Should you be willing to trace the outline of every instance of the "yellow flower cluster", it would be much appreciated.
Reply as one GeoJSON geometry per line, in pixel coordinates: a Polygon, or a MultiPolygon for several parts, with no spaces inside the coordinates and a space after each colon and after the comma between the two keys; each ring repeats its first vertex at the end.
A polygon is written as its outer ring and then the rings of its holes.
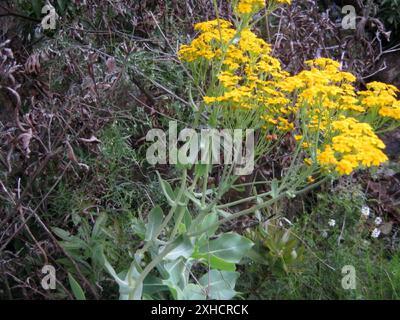
{"type": "Polygon", "coordinates": [[[265,5],[265,0],[240,0],[237,6],[236,11],[240,14],[250,14],[258,11],[262,9],[265,5]]]}
{"type": "MultiPolygon", "coordinates": [[[[246,27],[238,35],[229,22],[222,20],[214,20],[206,23],[197,24],[194,28],[202,32],[189,46],[182,46],[179,52],[180,60],[191,62],[203,59],[216,61],[220,61],[222,68],[221,72],[217,75],[221,88],[220,93],[216,96],[204,96],[204,102],[209,105],[216,103],[234,108],[246,109],[251,110],[261,105],[270,106],[270,108],[287,105],[289,101],[283,92],[278,91],[275,85],[277,81],[287,76],[281,69],[279,61],[270,55],[271,51],[270,45],[246,27]]],[[[282,128],[286,126],[286,119],[282,120],[282,128]]],[[[277,109],[276,115],[283,113],[277,109]]]]}
{"type": "MultiPolygon", "coordinates": [[[[348,174],[357,168],[375,166],[384,162],[388,159],[382,151],[385,147],[383,143],[375,134],[370,124],[360,122],[355,119],[375,109],[380,116],[400,120],[400,101],[396,100],[397,88],[376,81],[367,85],[367,90],[358,92],[353,85],[356,79],[351,73],[342,71],[340,63],[326,58],[319,58],[306,62],[308,69],[292,76],[282,69],[279,61],[271,55],[270,45],[260,38],[246,26],[241,26],[237,31],[229,21],[218,19],[194,25],[199,34],[190,45],[183,45],[179,52],[180,59],[187,62],[194,63],[207,61],[207,66],[218,71],[209,82],[212,83],[204,99],[205,105],[223,107],[229,110],[240,110],[257,114],[262,123],[261,128],[285,132],[292,131],[301,147],[308,154],[316,149],[318,162],[323,168],[334,169],[340,174],[348,174]],[[304,125],[309,133],[303,138],[304,125]],[[306,140],[310,134],[318,139],[306,140]],[[319,151],[319,143],[325,147],[319,151]]],[[[237,10],[243,14],[257,10],[263,5],[263,1],[241,0],[238,4],[237,10]]],[[[306,164],[310,166],[314,163],[307,157],[306,164]]],[[[278,3],[288,2],[283,0],[278,3]]]]}
{"type": "Polygon", "coordinates": [[[340,71],[340,64],[330,59],[320,58],[305,63],[312,69],[303,71],[296,75],[285,79],[286,80],[278,85],[282,90],[288,93],[298,93],[297,107],[301,106],[306,103],[309,107],[317,106],[327,110],[352,111],[356,113],[364,113],[374,108],[378,109],[379,115],[396,119],[400,119],[400,102],[396,99],[397,93],[400,91],[394,86],[379,82],[372,82],[366,85],[368,90],[357,92],[352,84],[356,79],[352,74],[340,71]]]}
{"type": "Polygon", "coordinates": [[[377,109],[379,114],[384,117],[392,118],[400,121],[400,102],[396,98],[399,90],[394,86],[379,82],[372,82],[366,85],[368,90],[358,92],[359,96],[361,96],[361,105],[365,107],[365,109],[377,109]]]}
{"type": "Polygon", "coordinates": [[[357,102],[355,90],[352,84],[356,79],[351,73],[340,71],[340,64],[330,59],[323,58],[319,58],[311,61],[305,61],[311,70],[305,70],[294,76],[286,78],[284,82],[280,83],[279,86],[282,90],[288,93],[298,92],[297,106],[300,107],[305,103],[311,107],[321,105],[327,109],[355,110],[364,111],[356,105],[357,102]]]}
{"type": "MultiPolygon", "coordinates": [[[[252,14],[259,11],[260,10],[265,7],[265,0],[240,0],[238,4],[237,3],[236,12],[239,14],[243,14],[245,15],[252,14]]],[[[279,4],[291,4],[291,0],[275,0],[273,1],[269,1],[279,4]]]]}
{"type": "Polygon", "coordinates": [[[222,48],[226,46],[228,42],[232,40],[235,35],[236,31],[232,28],[232,24],[230,22],[220,19],[199,23],[195,25],[195,30],[200,31],[200,35],[195,39],[194,39],[190,45],[182,45],[178,53],[179,57],[182,61],[192,62],[202,58],[209,60],[221,57],[222,53],[222,48]]]}
{"type": "Polygon", "coordinates": [[[380,108],[379,110],[379,114],[384,117],[400,120],[400,101],[397,101],[393,103],[392,106],[385,106],[380,108]]]}
{"type": "Polygon", "coordinates": [[[292,95],[298,109],[305,108],[308,119],[307,123],[308,129],[318,129],[321,135],[328,137],[335,134],[330,143],[325,145],[324,151],[318,150],[317,160],[320,165],[327,168],[334,168],[340,174],[349,174],[357,168],[375,166],[387,161],[387,156],[381,151],[386,147],[383,143],[375,134],[372,127],[367,123],[361,123],[349,115],[357,116],[367,113],[373,108],[378,108],[379,115],[396,119],[400,119],[400,101],[396,100],[397,88],[383,83],[373,82],[367,85],[367,91],[357,92],[353,85],[356,78],[351,74],[340,70],[340,64],[330,59],[321,58],[305,62],[311,70],[305,70],[294,76],[287,78],[278,85],[280,89],[292,95]]]}
{"type": "Polygon", "coordinates": [[[339,174],[349,174],[358,167],[365,167],[376,166],[388,160],[387,156],[380,150],[386,148],[383,142],[377,137],[372,128],[368,123],[361,123],[353,118],[346,118],[332,122],[332,128],[336,134],[332,139],[332,143],[325,146],[323,152],[318,152],[317,159],[320,165],[329,168],[334,167],[339,174]]]}

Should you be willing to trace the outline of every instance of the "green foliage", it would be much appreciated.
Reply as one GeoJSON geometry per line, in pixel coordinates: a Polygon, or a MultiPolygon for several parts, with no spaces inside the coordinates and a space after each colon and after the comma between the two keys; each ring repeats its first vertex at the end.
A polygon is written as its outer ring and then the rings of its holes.
{"type": "MultiPolygon", "coordinates": [[[[52,229],[62,247],[79,266],[83,274],[93,286],[102,288],[101,298],[116,298],[117,288],[121,299],[231,299],[235,298],[336,299],[400,299],[400,254],[391,251],[382,239],[370,239],[371,221],[360,220],[360,207],[367,202],[362,188],[351,181],[337,188],[332,186],[308,196],[316,201],[304,201],[305,211],[293,218],[294,224],[289,226],[280,216],[292,213],[276,209],[270,210],[271,200],[278,201],[283,194],[291,198],[297,197],[296,188],[309,175],[307,171],[302,172],[294,162],[281,172],[294,177],[282,180],[274,177],[261,196],[256,191],[244,197],[245,187],[235,187],[236,179],[229,171],[217,172],[207,164],[193,167],[159,168],[150,167],[145,158],[146,143],[140,143],[150,128],[163,128],[174,117],[182,124],[192,122],[203,94],[198,86],[206,83],[193,83],[189,74],[176,60],[174,49],[162,33],[163,26],[154,25],[154,31],[147,39],[138,37],[130,24],[125,31],[120,25],[113,25],[121,16],[108,7],[107,12],[95,11],[95,19],[90,22],[70,0],[55,0],[54,5],[64,24],[71,17],[89,31],[81,40],[78,29],[73,39],[59,33],[52,43],[45,36],[44,47],[56,48],[69,59],[68,64],[61,63],[58,58],[53,61],[41,61],[43,67],[50,66],[53,71],[49,76],[49,90],[61,95],[84,80],[88,60],[67,49],[73,45],[84,52],[79,41],[99,52],[98,63],[103,63],[101,52],[114,56],[122,70],[120,82],[124,90],[114,92],[115,96],[130,93],[140,96],[145,89],[155,97],[155,104],[141,98],[148,106],[132,100],[121,106],[108,95],[104,105],[98,100],[93,106],[82,97],[77,97],[91,108],[104,108],[95,120],[101,122],[109,114],[109,125],[94,134],[100,139],[95,157],[75,141],[73,146],[78,158],[90,167],[90,171],[83,173],[74,167],[60,182],[42,206],[41,216],[52,229]],[[342,277],[341,268],[345,265],[355,265],[357,273],[357,290],[344,290],[340,285],[342,277]],[[253,223],[251,214],[255,214],[260,224],[243,233],[231,223],[243,210],[253,223]],[[240,191],[236,201],[221,206],[219,202],[228,190],[240,191]],[[187,171],[179,184],[170,177],[187,171]],[[263,224],[271,210],[279,216],[263,224]],[[226,178],[216,183],[211,179],[220,174],[226,178]],[[79,72],[69,74],[64,70],[75,67],[79,72]],[[337,222],[333,228],[327,224],[331,218],[337,222]],[[105,36],[101,30],[118,30],[105,36]],[[244,210],[239,207],[247,202],[251,208],[244,210]],[[83,64],[73,64],[82,57],[83,64]],[[128,55],[127,47],[133,48],[128,55]]],[[[56,260],[66,275],[60,279],[78,300],[89,298],[90,293],[70,259],[57,252],[56,260]]],[[[400,24],[400,0],[382,0],[380,13],[388,25],[398,31],[400,24]]],[[[23,15],[40,20],[44,0],[17,0],[17,6],[23,15]]],[[[59,164],[51,163],[45,175],[36,181],[33,190],[45,185],[53,185],[59,164]]],[[[28,254],[21,279],[29,277],[41,267],[41,260],[28,254]]],[[[11,244],[17,252],[34,250],[24,247],[25,237],[18,237],[11,244]]],[[[183,31],[172,15],[166,18],[177,33],[183,31]]],[[[228,125],[246,126],[242,118],[237,118],[228,125]]],[[[104,70],[94,67],[94,78],[100,83],[99,76],[104,70]]],[[[37,239],[43,239],[34,224],[30,226],[37,239]]],[[[206,113],[199,113],[198,122],[208,117],[206,113]]],[[[53,297],[66,298],[65,294],[58,291],[53,297]]],[[[168,38],[183,38],[176,34],[167,34],[168,38]]],[[[7,207],[13,208],[13,203],[5,203],[7,207]]],[[[27,34],[34,31],[30,24],[27,34]]],[[[203,69],[205,78],[209,71],[203,69]]],[[[219,121],[215,114],[212,121],[219,121]]],[[[30,103],[23,107],[28,111],[30,103]]],[[[225,118],[232,116],[228,111],[225,118]]]]}
{"type": "Polygon", "coordinates": [[[293,234],[291,229],[286,229],[277,225],[273,222],[269,222],[264,228],[260,226],[257,230],[250,232],[250,236],[256,244],[253,249],[249,252],[248,257],[261,265],[267,265],[269,269],[273,274],[283,276],[296,271],[303,258],[304,247],[300,244],[298,239],[293,234]]]}
{"type": "Polygon", "coordinates": [[[240,236],[234,233],[227,233],[222,235],[217,239],[206,242],[198,248],[198,252],[194,256],[198,259],[203,259],[209,263],[211,267],[220,270],[235,271],[235,264],[238,264],[247,251],[250,250],[253,244],[250,240],[240,236]]]}
{"type": "MultiPolygon", "coordinates": [[[[185,199],[184,193],[193,193],[193,188],[186,189],[184,184],[175,189],[159,175],[160,186],[170,208],[168,214],[164,215],[162,209],[157,206],[152,209],[147,218],[147,222],[144,226],[145,230],[141,233],[141,237],[144,242],[144,247],[136,251],[131,264],[129,268],[118,274],[104,256],[104,266],[119,286],[120,299],[126,299],[155,298],[163,292],[168,292],[173,299],[231,299],[237,294],[234,289],[239,274],[235,272],[236,266],[242,259],[253,244],[250,240],[235,233],[226,233],[215,235],[217,229],[212,227],[218,220],[207,219],[208,215],[215,216],[214,212],[199,215],[196,219],[202,221],[199,228],[208,228],[207,232],[191,228],[193,219],[192,212],[196,212],[187,205],[191,198],[196,198],[193,194],[185,199]],[[169,241],[161,241],[158,237],[169,235],[169,241]],[[208,270],[207,274],[201,271],[204,267],[208,270]]],[[[186,172],[182,178],[182,182],[186,182],[186,172]]]]}
{"type": "Polygon", "coordinates": [[[358,186],[347,183],[338,187],[334,192],[317,194],[317,202],[313,205],[310,213],[306,213],[296,221],[292,227],[286,230],[296,238],[300,238],[303,250],[302,258],[297,261],[294,268],[288,268],[286,273],[276,272],[276,265],[271,265],[268,258],[264,266],[260,263],[247,266],[243,271],[243,276],[240,281],[239,288],[242,292],[246,292],[246,297],[252,299],[398,299],[400,291],[399,275],[400,269],[399,254],[391,252],[385,245],[384,239],[372,239],[368,220],[361,216],[361,207],[365,202],[365,197],[358,186]],[[342,288],[341,282],[343,277],[342,268],[347,265],[354,266],[356,273],[356,290],[342,288]],[[328,219],[333,219],[337,222],[335,226],[328,226],[328,219]]]}
{"type": "Polygon", "coordinates": [[[79,284],[69,272],[68,274],[69,282],[73,293],[74,295],[77,300],[86,300],[85,294],[79,284]]]}
{"type": "MultiPolygon", "coordinates": [[[[76,218],[77,234],[73,235],[68,231],[55,227],[51,230],[56,234],[57,237],[61,239],[60,243],[67,252],[78,262],[82,265],[84,274],[94,283],[102,279],[103,262],[101,255],[103,248],[110,248],[106,233],[104,231],[107,220],[106,214],[102,214],[97,218],[95,223],[92,227],[87,220],[79,217],[76,218]]],[[[58,261],[66,266],[70,271],[75,270],[71,263],[68,259],[63,258],[58,261]]],[[[114,250],[110,250],[111,253],[114,250]]]]}
{"type": "Polygon", "coordinates": [[[240,274],[236,272],[223,271],[211,270],[200,278],[199,283],[207,288],[208,294],[211,299],[225,300],[232,299],[236,294],[234,288],[237,280],[240,274]]]}
{"type": "Polygon", "coordinates": [[[135,121],[131,122],[119,120],[113,123],[102,132],[100,139],[102,143],[101,147],[102,157],[93,164],[101,170],[97,174],[98,180],[104,180],[107,187],[107,191],[102,200],[108,204],[108,209],[115,212],[115,210],[124,213],[128,213],[145,206],[155,200],[157,201],[158,188],[156,184],[148,180],[148,173],[145,160],[145,153],[143,154],[142,150],[135,150],[130,144],[130,140],[138,134],[142,128],[135,121]],[[150,195],[155,197],[151,199],[150,195]]]}
{"type": "Polygon", "coordinates": [[[385,22],[388,28],[394,30],[392,31],[398,32],[400,29],[400,1],[398,0],[384,0],[380,1],[379,11],[379,15],[385,22]]]}

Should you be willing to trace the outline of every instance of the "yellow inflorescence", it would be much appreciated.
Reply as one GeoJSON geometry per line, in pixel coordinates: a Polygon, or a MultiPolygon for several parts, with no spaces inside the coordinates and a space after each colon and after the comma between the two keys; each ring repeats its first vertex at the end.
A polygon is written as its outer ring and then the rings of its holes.
{"type": "Polygon", "coordinates": [[[297,106],[300,107],[306,103],[310,106],[322,106],[326,109],[357,110],[361,112],[365,110],[358,105],[358,101],[355,97],[356,95],[355,90],[352,84],[356,79],[351,73],[340,71],[340,64],[330,59],[321,58],[305,62],[310,68],[310,70],[305,70],[294,76],[286,78],[284,82],[280,83],[279,86],[282,90],[288,93],[298,92],[297,106]]]}
{"type": "MultiPolygon", "coordinates": [[[[236,11],[238,14],[242,14],[246,15],[255,13],[265,7],[266,1],[266,0],[239,0],[239,1],[236,7],[236,11]]],[[[267,1],[279,4],[291,4],[291,0],[278,0],[270,1],[268,0],[267,1]]]]}
{"type": "Polygon", "coordinates": [[[349,174],[355,169],[359,167],[365,167],[376,166],[388,160],[386,156],[381,150],[385,148],[384,143],[378,138],[369,124],[359,122],[353,118],[344,118],[346,119],[334,121],[332,127],[336,134],[332,139],[331,145],[327,145],[323,151],[318,153],[317,158],[320,164],[326,167],[334,167],[339,174],[349,174]]]}
{"type": "MultiPolygon", "coordinates": [[[[340,63],[326,58],[320,58],[305,62],[309,68],[293,76],[282,70],[280,62],[271,55],[271,46],[246,27],[237,31],[230,22],[220,19],[196,24],[195,28],[200,34],[190,45],[183,45],[179,52],[180,59],[191,63],[205,61],[210,65],[218,66],[219,72],[216,76],[217,87],[210,91],[204,98],[205,104],[209,106],[217,105],[222,107],[258,112],[264,124],[262,128],[270,128],[284,132],[292,132],[300,146],[307,153],[317,150],[317,160],[321,166],[329,170],[333,169],[340,174],[349,174],[357,168],[375,166],[388,160],[382,150],[385,146],[368,123],[359,122],[356,118],[368,114],[374,110],[378,116],[400,120],[400,102],[396,98],[398,90],[393,86],[377,82],[373,82],[367,85],[367,90],[358,92],[353,84],[357,79],[350,73],[342,71],[340,63]],[[317,141],[307,141],[299,124],[306,125],[310,133],[319,132],[317,141]],[[321,151],[320,144],[324,146],[321,151]]],[[[258,10],[264,5],[264,1],[241,0],[237,7],[237,11],[246,14],[258,10]]],[[[306,163],[309,167],[314,164],[310,158],[306,163]]],[[[280,3],[290,3],[290,1],[276,1],[280,3]]]]}
{"type": "Polygon", "coordinates": [[[385,106],[381,107],[379,110],[379,114],[384,117],[400,120],[400,102],[398,101],[397,101],[392,104],[393,105],[385,106]]]}
{"type": "Polygon", "coordinates": [[[227,45],[229,41],[233,38],[236,32],[232,27],[230,22],[220,19],[199,23],[195,25],[195,30],[200,31],[200,35],[192,41],[191,45],[182,45],[179,51],[179,58],[184,61],[192,62],[202,58],[209,60],[215,59],[221,57],[222,53],[222,48],[227,45]]]}
{"type": "Polygon", "coordinates": [[[400,120],[400,102],[396,99],[397,93],[400,91],[394,86],[379,82],[372,82],[366,85],[368,90],[358,92],[359,96],[361,96],[361,105],[368,109],[372,109],[376,108],[381,116],[395,119],[400,120]]]}
{"type": "MultiPolygon", "coordinates": [[[[214,20],[206,23],[198,24],[194,27],[202,33],[188,46],[182,46],[179,52],[180,59],[189,62],[197,61],[203,59],[210,61],[220,61],[223,69],[217,77],[224,89],[222,94],[215,96],[205,96],[204,100],[206,104],[218,103],[236,108],[251,109],[263,104],[276,106],[277,110],[289,102],[284,93],[278,91],[275,85],[278,79],[283,79],[287,74],[281,70],[280,62],[270,55],[271,51],[270,45],[250,30],[245,28],[238,34],[229,22],[222,20],[214,20]]],[[[291,127],[284,118],[280,127],[291,127]]]]}
{"type": "Polygon", "coordinates": [[[240,14],[250,14],[258,11],[264,7],[265,5],[265,0],[240,0],[237,6],[236,11],[240,14]]]}

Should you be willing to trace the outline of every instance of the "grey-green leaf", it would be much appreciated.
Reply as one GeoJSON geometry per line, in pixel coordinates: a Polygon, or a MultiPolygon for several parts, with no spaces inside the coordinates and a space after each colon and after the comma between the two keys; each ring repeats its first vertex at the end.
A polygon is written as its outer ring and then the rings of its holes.
{"type": "Polygon", "coordinates": [[[213,213],[210,213],[205,216],[199,216],[194,219],[191,225],[190,232],[198,232],[204,230],[206,230],[204,232],[207,236],[211,236],[215,233],[218,228],[219,227],[215,225],[218,221],[218,216],[216,212],[211,212],[213,213]]]}
{"type": "Polygon", "coordinates": [[[227,300],[231,299],[236,295],[236,291],[234,290],[239,274],[238,272],[220,271],[216,270],[212,270],[200,278],[199,283],[205,288],[208,293],[209,298],[219,300],[227,300]]]}
{"type": "Polygon", "coordinates": [[[102,213],[96,220],[94,227],[93,226],[92,237],[94,238],[98,237],[101,234],[103,226],[104,226],[107,220],[107,215],[104,213],[102,213]]]}
{"type": "Polygon", "coordinates": [[[182,292],[182,297],[179,297],[183,300],[205,300],[206,298],[206,291],[200,286],[196,284],[188,284],[184,289],[182,292]]]}
{"type": "Polygon", "coordinates": [[[181,236],[175,240],[173,244],[175,246],[174,249],[167,254],[164,259],[169,260],[173,260],[177,259],[181,257],[187,258],[191,256],[194,250],[194,246],[192,242],[189,237],[183,236],[181,236]]]}
{"type": "Polygon", "coordinates": [[[235,233],[228,233],[221,235],[218,239],[210,241],[209,243],[204,245],[200,247],[199,252],[201,254],[213,255],[219,258],[228,262],[235,263],[239,263],[248,250],[254,245],[252,241],[235,233]]]}
{"type": "Polygon", "coordinates": [[[69,232],[57,227],[53,227],[52,230],[58,237],[65,241],[69,241],[72,240],[72,237],[70,233],[69,232]]]}
{"type": "Polygon", "coordinates": [[[175,195],[173,190],[171,186],[167,181],[163,180],[159,173],[157,172],[161,188],[168,202],[171,206],[174,205],[175,201],[175,195]]]}
{"type": "Polygon", "coordinates": [[[69,272],[68,274],[69,282],[73,293],[74,295],[77,300],[86,300],[86,298],[84,292],[79,284],[69,272]]]}
{"type": "Polygon", "coordinates": [[[186,269],[185,264],[182,258],[180,258],[173,261],[167,263],[166,262],[164,266],[169,276],[169,280],[175,285],[183,287],[186,285],[186,280],[185,273],[186,269]]]}
{"type": "Polygon", "coordinates": [[[163,213],[162,209],[158,206],[154,208],[153,208],[149,215],[148,219],[148,223],[146,225],[146,229],[145,240],[148,241],[152,240],[157,230],[160,226],[162,223],[163,217],[163,213]]]}

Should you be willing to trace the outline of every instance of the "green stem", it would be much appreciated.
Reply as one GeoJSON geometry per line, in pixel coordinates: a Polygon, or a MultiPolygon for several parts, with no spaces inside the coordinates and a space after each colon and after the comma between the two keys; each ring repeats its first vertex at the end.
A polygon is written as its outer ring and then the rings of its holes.
{"type": "Polygon", "coordinates": [[[230,168],[228,169],[227,170],[227,165],[224,169],[222,176],[222,178],[219,185],[218,192],[216,196],[210,204],[203,211],[207,212],[211,211],[213,207],[217,204],[218,201],[220,201],[225,192],[230,189],[232,185],[236,180],[237,179],[233,180],[229,185],[229,178],[231,175],[233,169],[233,165],[228,167],[230,168]]]}
{"type": "Polygon", "coordinates": [[[186,185],[187,174],[187,170],[185,169],[183,173],[181,185],[178,195],[173,204],[167,216],[162,223],[155,233],[152,240],[146,243],[142,249],[138,250],[138,254],[144,254],[149,248],[153,242],[153,239],[157,239],[158,237],[161,233],[163,229],[167,226],[169,222],[172,218],[178,206],[185,189],[186,185]]]}
{"type": "Polygon", "coordinates": [[[250,208],[233,214],[226,218],[222,219],[210,226],[206,228],[196,232],[188,234],[188,237],[194,237],[202,234],[206,232],[210,229],[212,229],[221,225],[227,222],[238,218],[249,213],[251,213],[255,211],[269,206],[279,200],[285,196],[286,195],[282,194],[277,197],[273,199],[271,199],[261,204],[254,206],[250,208]]]}
{"type": "Polygon", "coordinates": [[[148,274],[163,260],[166,255],[174,249],[174,246],[170,245],[165,247],[163,251],[158,255],[145,267],[143,271],[140,275],[136,282],[136,284],[135,288],[131,294],[129,295],[131,299],[134,295],[135,297],[136,292],[148,274]]]}
{"type": "Polygon", "coordinates": [[[227,208],[244,203],[250,201],[255,200],[258,198],[264,197],[270,195],[271,193],[271,191],[267,191],[269,192],[262,193],[258,195],[252,196],[245,198],[232,202],[224,204],[217,206],[218,209],[222,209],[227,208]]]}
{"type": "MultiPolygon", "coordinates": [[[[187,206],[189,200],[186,196],[185,202],[185,206],[181,206],[179,209],[179,211],[177,219],[174,227],[171,234],[170,238],[170,242],[172,242],[178,232],[179,226],[182,220],[185,213],[185,208],[186,210],[187,206]]],[[[194,189],[197,183],[198,177],[198,175],[195,175],[192,185],[189,190],[189,192],[193,192],[194,189]]]]}
{"type": "MultiPolygon", "coordinates": [[[[287,196],[287,193],[282,193],[274,198],[245,210],[243,210],[233,214],[226,218],[220,220],[207,228],[193,233],[189,233],[187,237],[192,237],[203,234],[205,232],[210,229],[212,229],[232,220],[236,219],[244,215],[252,213],[256,211],[267,207],[277,202],[283,198],[287,196]]],[[[326,177],[320,181],[314,184],[310,185],[303,189],[293,193],[295,196],[304,193],[317,187],[323,183],[328,179],[326,177]]]]}

